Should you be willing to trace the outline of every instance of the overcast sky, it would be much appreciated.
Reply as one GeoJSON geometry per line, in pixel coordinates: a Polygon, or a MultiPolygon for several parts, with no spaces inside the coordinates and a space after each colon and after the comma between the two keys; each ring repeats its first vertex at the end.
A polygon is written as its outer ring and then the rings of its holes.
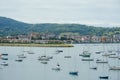
{"type": "Polygon", "coordinates": [[[83,24],[100,25],[113,25],[115,26],[120,25],[120,0],[0,0],[0,16],[2,16],[12,18],[21,21],[31,23],[78,23],[83,24]]]}

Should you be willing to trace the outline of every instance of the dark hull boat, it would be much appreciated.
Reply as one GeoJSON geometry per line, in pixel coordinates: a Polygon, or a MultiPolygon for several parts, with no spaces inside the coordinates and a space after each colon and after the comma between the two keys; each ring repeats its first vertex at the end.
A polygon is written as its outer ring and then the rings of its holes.
{"type": "Polygon", "coordinates": [[[71,56],[64,56],[64,58],[71,58],[71,56]]]}
{"type": "Polygon", "coordinates": [[[49,62],[44,61],[40,62],[43,64],[47,64],[49,62]]]}
{"type": "Polygon", "coordinates": [[[8,55],[7,53],[5,53],[1,55],[5,56],[9,56],[8,55]]]}
{"type": "Polygon", "coordinates": [[[95,52],[96,54],[100,54],[102,52],[95,52]]]}
{"type": "Polygon", "coordinates": [[[58,67],[54,68],[52,68],[52,70],[59,71],[60,71],[60,68],[58,67]]]}
{"type": "Polygon", "coordinates": [[[8,60],[8,58],[0,58],[3,60],[8,60]]]}
{"type": "Polygon", "coordinates": [[[94,59],[80,59],[83,61],[94,61],[94,59]]]}
{"type": "Polygon", "coordinates": [[[108,76],[101,76],[98,78],[103,79],[108,79],[110,77],[108,76]]]}
{"type": "Polygon", "coordinates": [[[69,72],[70,75],[74,75],[78,76],[78,72],[76,71],[72,72],[69,72]]]}
{"type": "Polygon", "coordinates": [[[89,68],[92,69],[97,70],[97,67],[93,67],[89,68]]]}
{"type": "Polygon", "coordinates": [[[20,62],[24,61],[21,59],[16,59],[15,61],[20,62]]]}

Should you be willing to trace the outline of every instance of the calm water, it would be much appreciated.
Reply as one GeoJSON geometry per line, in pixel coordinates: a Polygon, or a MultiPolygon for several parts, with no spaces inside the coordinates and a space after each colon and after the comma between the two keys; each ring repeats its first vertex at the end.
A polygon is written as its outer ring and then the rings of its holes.
{"type": "Polygon", "coordinates": [[[120,66],[120,60],[112,58],[104,57],[103,58],[102,53],[100,54],[95,54],[95,52],[99,51],[103,51],[108,52],[108,50],[113,50],[115,51],[120,49],[120,44],[75,44],[74,47],[70,48],[65,48],[61,47],[59,48],[53,47],[55,48],[45,47],[6,47],[0,46],[0,52],[3,53],[8,53],[8,61],[2,60],[0,60],[0,64],[4,62],[8,63],[9,64],[8,66],[4,66],[0,65],[0,74],[0,80],[100,80],[99,77],[100,76],[109,76],[109,80],[120,80],[120,71],[117,71],[109,70],[109,66],[120,66]],[[84,58],[78,55],[84,51],[85,50],[87,50],[92,53],[91,57],[89,58],[94,58],[94,61],[82,61],[80,60],[84,58]],[[37,61],[39,55],[40,56],[45,55],[45,54],[49,56],[53,56],[53,60],[52,58],[49,62],[48,60],[48,64],[42,64],[41,61],[37,61]],[[23,62],[16,62],[15,59],[18,59],[17,55],[19,54],[23,54],[23,53],[28,57],[24,59],[23,58],[23,62]],[[99,63],[96,63],[96,59],[104,59],[109,61],[108,64],[99,63]],[[57,62],[58,64],[59,62],[61,70],[59,71],[55,71],[50,68],[52,68],[56,67],[57,62]],[[73,71],[76,70],[78,71],[78,76],[74,76],[69,74],[70,71],[73,71]],[[63,52],[58,54],[55,54],[57,49],[59,49],[63,50],[63,52]],[[26,52],[22,52],[25,51],[31,51],[35,53],[36,54],[29,54],[26,52]],[[71,58],[64,58],[64,56],[66,56],[69,55],[73,57],[71,58]],[[91,69],[90,68],[90,67],[94,67],[95,65],[97,68],[97,70],[91,69]]]}

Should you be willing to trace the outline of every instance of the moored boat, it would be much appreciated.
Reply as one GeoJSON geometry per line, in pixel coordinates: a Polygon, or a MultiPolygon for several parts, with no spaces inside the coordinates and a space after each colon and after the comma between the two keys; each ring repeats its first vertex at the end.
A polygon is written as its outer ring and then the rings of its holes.
{"type": "Polygon", "coordinates": [[[120,70],[120,66],[112,66],[114,67],[110,67],[109,70],[120,70]]]}
{"type": "Polygon", "coordinates": [[[94,59],[88,59],[90,58],[86,59],[80,59],[83,61],[94,61],[94,59]]]}
{"type": "Polygon", "coordinates": [[[78,76],[78,71],[72,71],[68,73],[71,75],[73,75],[78,76]]]}
{"type": "Polygon", "coordinates": [[[108,76],[101,76],[98,78],[103,79],[108,79],[110,77],[108,76]]]}

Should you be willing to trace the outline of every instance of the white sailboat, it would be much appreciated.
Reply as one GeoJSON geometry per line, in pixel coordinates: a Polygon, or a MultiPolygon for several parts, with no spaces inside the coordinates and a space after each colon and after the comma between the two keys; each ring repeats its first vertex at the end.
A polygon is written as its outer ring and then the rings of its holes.
{"type": "Polygon", "coordinates": [[[18,56],[18,58],[28,58],[24,55],[26,54],[21,54],[16,56],[18,56]]]}
{"type": "MultiPolygon", "coordinates": [[[[110,66],[109,64],[109,70],[120,70],[119,60],[115,58],[114,61],[114,66],[110,66]]],[[[118,57],[118,56],[117,55],[117,57],[118,57]]]]}
{"type": "Polygon", "coordinates": [[[109,70],[120,70],[120,66],[111,66],[113,67],[109,67],[109,70]]]}
{"type": "Polygon", "coordinates": [[[57,64],[56,67],[52,68],[52,70],[59,71],[61,70],[60,66],[61,65],[57,64]]]}
{"type": "Polygon", "coordinates": [[[96,62],[97,63],[108,63],[108,61],[106,60],[97,59],[96,62]]]}
{"type": "Polygon", "coordinates": [[[69,48],[70,49],[69,47],[67,50],[67,52],[64,57],[65,58],[71,58],[70,54],[69,50],[70,52],[69,48]]]}

